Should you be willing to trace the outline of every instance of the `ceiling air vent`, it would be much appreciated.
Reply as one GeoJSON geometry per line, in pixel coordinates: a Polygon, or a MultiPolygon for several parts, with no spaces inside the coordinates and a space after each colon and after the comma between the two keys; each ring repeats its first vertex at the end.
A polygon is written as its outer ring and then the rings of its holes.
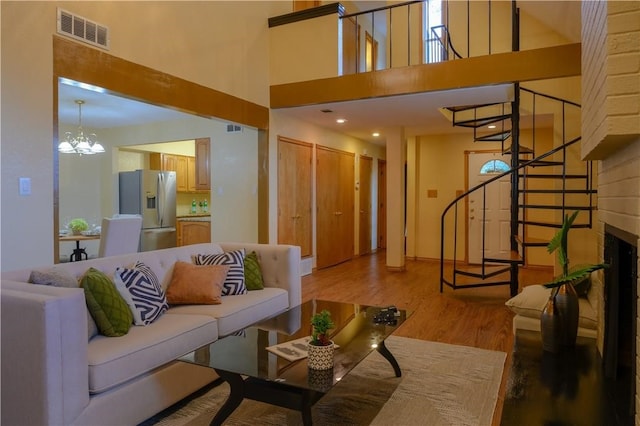
{"type": "Polygon", "coordinates": [[[109,49],[109,40],[107,27],[61,9],[57,9],[57,33],[68,36],[105,49],[109,49]]]}
{"type": "Polygon", "coordinates": [[[227,133],[231,133],[242,132],[242,127],[238,125],[232,124],[227,124],[226,130],[227,128],[227,133]]]}

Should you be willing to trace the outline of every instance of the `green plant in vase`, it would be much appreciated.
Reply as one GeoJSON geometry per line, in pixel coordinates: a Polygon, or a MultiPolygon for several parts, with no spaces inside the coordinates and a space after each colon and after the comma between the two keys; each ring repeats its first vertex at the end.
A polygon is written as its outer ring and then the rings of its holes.
{"type": "Polygon", "coordinates": [[[311,321],[312,332],[311,339],[311,344],[318,346],[326,346],[332,343],[328,336],[328,331],[336,326],[331,319],[331,315],[329,311],[325,310],[312,316],[311,321]]]}
{"type": "Polygon", "coordinates": [[[566,215],[561,228],[554,236],[547,246],[547,252],[552,253],[557,252],[558,261],[562,269],[562,274],[543,286],[552,289],[550,296],[541,316],[541,331],[544,350],[555,352],[562,346],[571,346],[575,344],[577,335],[579,312],[578,296],[574,286],[588,279],[592,272],[608,267],[605,263],[578,266],[571,270],[569,266],[568,249],[568,234],[579,212],[575,211],[571,216],[566,215]]]}
{"type": "Polygon", "coordinates": [[[308,367],[313,370],[328,370],[333,368],[334,343],[329,339],[328,331],[336,326],[331,319],[330,311],[324,310],[319,313],[314,314],[311,319],[311,326],[312,330],[311,339],[308,345],[308,367]]]}
{"type": "Polygon", "coordinates": [[[67,225],[68,229],[70,229],[73,234],[77,235],[89,229],[89,226],[85,219],[79,218],[73,218],[67,225]]]}

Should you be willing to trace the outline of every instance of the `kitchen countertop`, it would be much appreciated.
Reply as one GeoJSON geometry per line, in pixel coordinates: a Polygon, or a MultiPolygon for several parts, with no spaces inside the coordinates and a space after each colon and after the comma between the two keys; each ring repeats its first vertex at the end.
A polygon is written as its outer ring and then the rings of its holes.
{"type": "Polygon", "coordinates": [[[208,221],[212,220],[210,214],[190,214],[188,215],[180,216],[176,216],[176,220],[181,221],[208,221]]]}

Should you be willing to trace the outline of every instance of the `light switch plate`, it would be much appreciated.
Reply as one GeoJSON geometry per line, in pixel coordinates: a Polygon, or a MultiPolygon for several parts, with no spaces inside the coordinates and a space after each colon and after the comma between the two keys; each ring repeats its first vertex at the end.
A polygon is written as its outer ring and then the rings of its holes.
{"type": "Polygon", "coordinates": [[[22,195],[31,195],[31,179],[27,177],[20,177],[19,180],[19,194],[22,195]]]}

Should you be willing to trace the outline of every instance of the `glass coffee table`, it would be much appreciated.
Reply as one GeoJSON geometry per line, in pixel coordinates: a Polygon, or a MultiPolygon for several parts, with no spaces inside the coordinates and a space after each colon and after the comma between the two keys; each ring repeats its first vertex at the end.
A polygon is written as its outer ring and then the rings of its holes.
{"type": "Polygon", "coordinates": [[[230,385],[230,395],[211,421],[211,425],[220,425],[239,405],[246,398],[300,411],[305,425],[312,424],[311,407],[370,353],[375,349],[388,360],[396,376],[401,377],[401,369],[394,357],[385,345],[385,339],[395,331],[408,317],[408,311],[353,304],[316,300],[311,300],[268,319],[259,322],[235,334],[221,338],[215,342],[184,356],[180,360],[213,368],[220,377],[230,385]],[[313,314],[326,309],[331,312],[331,317],[336,326],[331,337],[336,345],[333,368],[328,370],[312,370],[308,368],[305,353],[306,341],[310,333],[310,320],[313,314]]]}

